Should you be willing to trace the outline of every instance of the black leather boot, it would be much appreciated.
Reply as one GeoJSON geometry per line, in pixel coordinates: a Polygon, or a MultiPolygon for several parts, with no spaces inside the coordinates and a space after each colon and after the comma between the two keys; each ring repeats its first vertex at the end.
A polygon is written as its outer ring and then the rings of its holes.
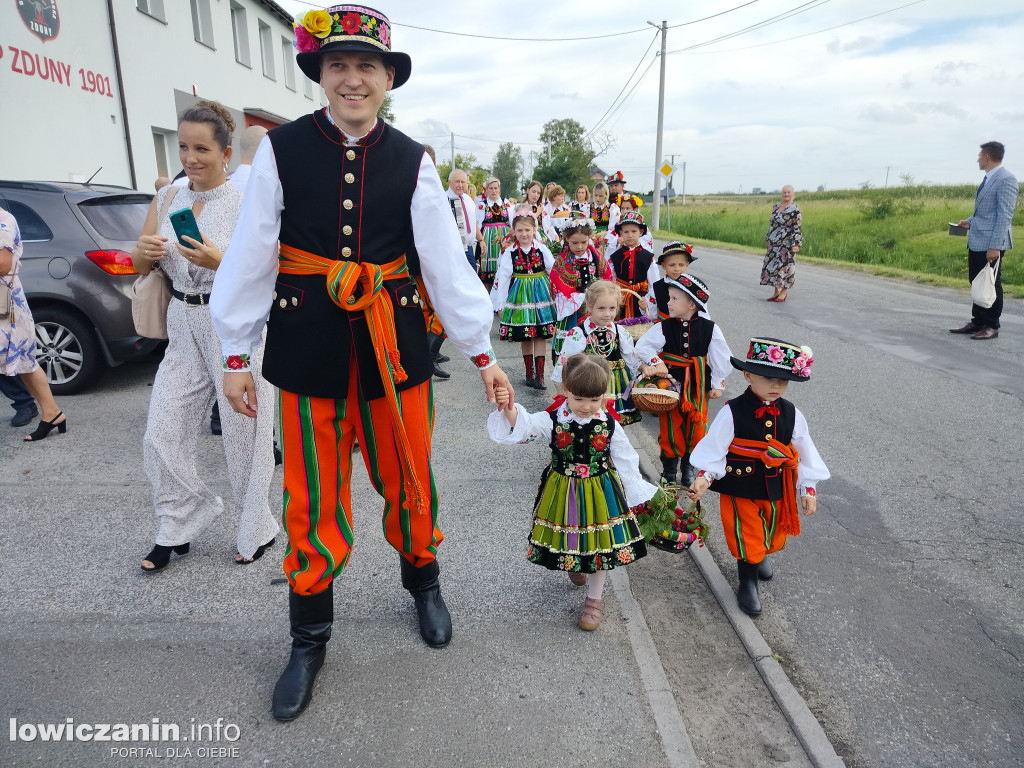
{"type": "Polygon", "coordinates": [[[693,468],[690,463],[690,454],[688,453],[681,457],[680,462],[680,484],[688,488],[695,481],[695,473],[693,468]]]}
{"type": "Polygon", "coordinates": [[[737,600],[739,608],[745,613],[751,616],[758,616],[763,611],[758,592],[758,565],[750,563],[744,560],[738,560],[739,586],[737,593],[737,600]]]}
{"type": "Polygon", "coordinates": [[[440,347],[444,340],[444,337],[439,335],[428,332],[428,347],[433,363],[433,376],[443,380],[450,379],[450,374],[442,369],[440,367],[438,358],[440,347]]]}
{"type": "Polygon", "coordinates": [[[410,592],[414,600],[418,615],[421,636],[428,645],[435,648],[443,648],[449,643],[452,635],[452,626],[451,617],[441,594],[439,580],[439,567],[435,561],[419,568],[415,567],[401,556],[401,570],[403,587],[410,592]]]}
{"type": "Polygon", "coordinates": [[[662,478],[670,483],[676,483],[680,460],[678,457],[662,457],[661,460],[663,467],[662,478]]]}
{"type": "Polygon", "coordinates": [[[292,643],[291,656],[275,687],[272,703],[272,714],[275,719],[282,722],[292,721],[300,715],[311,701],[314,682],[326,656],[326,645],[330,638],[333,619],[333,582],[322,592],[308,597],[289,592],[289,608],[292,643]]]}
{"type": "Polygon", "coordinates": [[[757,574],[759,579],[763,581],[768,581],[772,579],[774,575],[774,567],[767,556],[757,565],[757,574]]]}

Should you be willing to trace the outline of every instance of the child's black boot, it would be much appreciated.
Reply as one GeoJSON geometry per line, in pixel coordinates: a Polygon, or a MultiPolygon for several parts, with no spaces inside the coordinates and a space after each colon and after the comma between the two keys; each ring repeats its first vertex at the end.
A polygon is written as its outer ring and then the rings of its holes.
{"type": "Polygon", "coordinates": [[[690,454],[688,453],[682,456],[680,460],[680,484],[686,487],[691,486],[695,479],[695,473],[690,463],[690,454]]]}
{"type": "Polygon", "coordinates": [[[677,481],[677,476],[679,468],[680,459],[677,457],[662,457],[661,460],[663,466],[662,479],[674,485],[677,481]]]}
{"type": "Polygon", "coordinates": [[[738,607],[745,613],[751,616],[758,616],[763,611],[758,592],[758,564],[750,563],[744,560],[738,560],[739,588],[737,592],[738,607]]]}

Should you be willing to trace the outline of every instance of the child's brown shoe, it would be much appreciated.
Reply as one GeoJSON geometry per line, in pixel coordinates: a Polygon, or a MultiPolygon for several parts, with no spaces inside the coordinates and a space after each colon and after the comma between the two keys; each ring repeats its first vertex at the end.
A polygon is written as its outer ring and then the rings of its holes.
{"type": "Polygon", "coordinates": [[[602,599],[594,599],[587,597],[584,610],[578,624],[579,628],[586,631],[593,631],[598,628],[602,620],[605,606],[602,599]]]}
{"type": "Polygon", "coordinates": [[[569,579],[571,583],[577,586],[585,586],[587,583],[587,576],[585,573],[581,573],[569,572],[569,579]]]}

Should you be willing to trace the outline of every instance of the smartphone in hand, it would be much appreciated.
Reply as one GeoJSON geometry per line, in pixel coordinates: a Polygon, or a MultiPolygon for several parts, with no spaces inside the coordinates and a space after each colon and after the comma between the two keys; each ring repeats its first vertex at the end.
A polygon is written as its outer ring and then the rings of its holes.
{"type": "Polygon", "coordinates": [[[183,236],[188,236],[199,242],[204,242],[201,235],[191,208],[184,208],[170,214],[171,223],[179,243],[186,248],[194,248],[191,244],[183,240],[183,236]]]}

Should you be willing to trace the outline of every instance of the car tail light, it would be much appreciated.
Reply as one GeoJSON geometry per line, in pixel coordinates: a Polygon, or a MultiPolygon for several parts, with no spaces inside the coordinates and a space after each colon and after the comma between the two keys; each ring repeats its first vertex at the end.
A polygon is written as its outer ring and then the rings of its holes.
{"type": "Polygon", "coordinates": [[[85,255],[95,264],[109,274],[118,275],[129,275],[138,274],[133,266],[130,253],[119,250],[99,250],[86,252],[85,255]]]}

